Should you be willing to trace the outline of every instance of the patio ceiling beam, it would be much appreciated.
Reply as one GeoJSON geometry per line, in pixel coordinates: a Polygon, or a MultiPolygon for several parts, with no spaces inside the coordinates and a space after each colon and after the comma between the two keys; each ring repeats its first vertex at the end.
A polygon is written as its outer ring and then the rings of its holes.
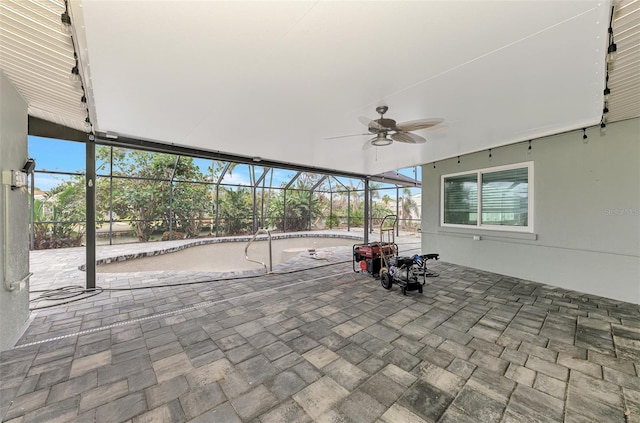
{"type": "Polygon", "coordinates": [[[255,165],[258,161],[263,167],[276,168],[334,176],[339,176],[357,179],[361,180],[368,177],[373,181],[390,183],[410,187],[421,187],[420,183],[402,175],[396,179],[389,172],[381,175],[366,175],[357,173],[338,171],[333,169],[319,168],[295,164],[288,162],[282,162],[253,157],[242,156],[216,151],[204,150],[147,140],[120,136],[107,135],[104,131],[96,134],[96,142],[100,144],[104,145],[143,150],[200,158],[232,162],[242,164],[255,165]]]}
{"type": "Polygon", "coordinates": [[[367,175],[339,171],[332,169],[318,168],[286,162],[281,162],[259,158],[236,155],[217,151],[203,150],[187,147],[134,138],[119,136],[115,137],[104,132],[98,132],[96,135],[96,142],[105,145],[135,149],[193,157],[233,162],[243,164],[254,165],[258,160],[262,166],[297,171],[349,177],[361,179],[367,175]]]}

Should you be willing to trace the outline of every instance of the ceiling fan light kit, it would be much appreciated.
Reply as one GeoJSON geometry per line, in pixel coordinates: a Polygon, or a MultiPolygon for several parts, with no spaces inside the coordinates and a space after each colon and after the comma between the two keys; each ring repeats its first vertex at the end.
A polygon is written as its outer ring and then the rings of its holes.
{"type": "Polygon", "coordinates": [[[385,146],[389,145],[393,143],[393,139],[387,138],[386,133],[380,132],[377,136],[370,140],[371,144],[375,146],[385,146]]]}

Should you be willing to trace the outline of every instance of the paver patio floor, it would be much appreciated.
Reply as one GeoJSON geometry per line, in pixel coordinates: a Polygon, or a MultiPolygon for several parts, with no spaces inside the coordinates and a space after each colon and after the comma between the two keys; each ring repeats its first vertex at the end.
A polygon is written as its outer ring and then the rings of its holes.
{"type": "Polygon", "coordinates": [[[403,296],[395,285],[389,292],[370,276],[353,273],[348,251],[338,251],[320,267],[286,273],[205,282],[206,276],[179,272],[159,275],[126,274],[109,283],[110,290],[80,301],[40,310],[15,349],[0,354],[0,415],[3,421],[20,422],[72,421],[89,422],[442,422],[640,422],[640,306],[440,262],[430,265],[441,277],[429,278],[422,294],[411,292],[403,296]],[[148,277],[147,283],[166,286],[150,288],[138,283],[148,277]]]}

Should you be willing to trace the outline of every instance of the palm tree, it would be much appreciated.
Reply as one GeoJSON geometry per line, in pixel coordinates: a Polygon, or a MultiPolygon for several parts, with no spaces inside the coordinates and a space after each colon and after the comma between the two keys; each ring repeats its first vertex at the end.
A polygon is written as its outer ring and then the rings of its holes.
{"type": "Polygon", "coordinates": [[[412,219],[413,213],[418,214],[418,208],[417,204],[412,197],[412,193],[410,189],[405,187],[402,191],[402,196],[400,200],[400,208],[402,219],[405,220],[405,227],[406,225],[406,220],[412,219]]]}

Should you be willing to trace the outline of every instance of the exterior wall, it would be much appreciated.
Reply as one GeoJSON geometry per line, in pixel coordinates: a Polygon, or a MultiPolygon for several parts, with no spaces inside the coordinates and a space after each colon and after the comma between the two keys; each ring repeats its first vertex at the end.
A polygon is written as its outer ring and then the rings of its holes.
{"type": "MultiPolygon", "coordinates": [[[[21,280],[29,271],[28,228],[28,195],[26,190],[11,190],[9,186],[2,185],[0,204],[0,239],[2,255],[0,265],[0,279],[3,283],[0,287],[0,350],[11,348],[24,329],[29,317],[29,302],[28,284],[26,289],[10,291],[5,288],[5,281],[21,280]],[[8,258],[8,265],[5,269],[5,254],[8,258]],[[8,216],[9,226],[5,223],[8,216]]],[[[4,74],[0,70],[0,170],[21,170],[27,159],[27,105],[4,74]]]]}
{"type": "Polygon", "coordinates": [[[423,166],[422,249],[424,253],[439,252],[444,261],[619,300],[640,304],[640,119],[633,119],[607,125],[607,132],[603,136],[598,128],[587,129],[588,142],[583,142],[582,130],[533,140],[530,155],[527,142],[493,149],[491,162],[486,151],[460,157],[460,164],[454,159],[423,166]],[[441,227],[439,222],[441,175],[529,161],[534,161],[534,234],[527,234],[441,227]],[[479,235],[481,240],[474,240],[474,235],[479,235]]]}

